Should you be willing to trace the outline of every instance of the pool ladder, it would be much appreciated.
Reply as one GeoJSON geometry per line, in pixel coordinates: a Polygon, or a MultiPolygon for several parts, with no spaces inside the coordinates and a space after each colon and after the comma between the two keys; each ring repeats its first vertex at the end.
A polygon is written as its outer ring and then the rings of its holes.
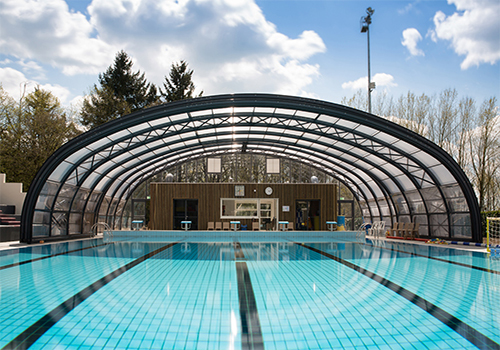
{"type": "Polygon", "coordinates": [[[91,237],[94,237],[98,235],[99,233],[99,227],[102,227],[102,233],[104,238],[111,238],[113,235],[110,227],[107,223],[103,222],[99,222],[95,224],[94,224],[91,229],[90,232],[91,237]]]}

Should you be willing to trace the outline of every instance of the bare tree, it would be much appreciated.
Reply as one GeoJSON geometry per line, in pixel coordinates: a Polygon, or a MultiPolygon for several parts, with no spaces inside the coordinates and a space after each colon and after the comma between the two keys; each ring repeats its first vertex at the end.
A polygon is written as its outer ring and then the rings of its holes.
{"type": "Polygon", "coordinates": [[[500,161],[500,116],[498,116],[498,109],[496,105],[496,98],[493,97],[484,101],[477,116],[477,127],[472,134],[470,138],[471,164],[474,174],[473,181],[479,198],[479,205],[482,210],[488,209],[487,204],[488,187],[492,185],[499,169],[500,161]]]}

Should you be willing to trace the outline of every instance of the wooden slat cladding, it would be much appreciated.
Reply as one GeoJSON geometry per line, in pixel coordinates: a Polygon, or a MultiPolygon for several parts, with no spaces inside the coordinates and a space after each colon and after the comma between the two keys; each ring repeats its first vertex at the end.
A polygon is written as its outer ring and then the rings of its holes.
{"type": "MultiPolygon", "coordinates": [[[[220,213],[220,198],[278,198],[279,220],[295,222],[295,208],[297,200],[320,200],[320,214],[321,230],[327,230],[326,221],[336,220],[337,214],[337,200],[338,186],[333,184],[273,184],[231,183],[151,183],[150,219],[149,228],[156,230],[171,230],[173,226],[173,199],[198,199],[198,226],[200,230],[206,230],[208,222],[221,222],[220,213]],[[235,185],[245,185],[245,197],[235,197],[235,185]],[[269,186],[274,190],[270,196],[266,195],[264,190],[269,186]],[[289,206],[290,212],[282,212],[283,206],[289,206]]],[[[247,224],[251,230],[251,220],[240,220],[242,224],[247,224]]]]}

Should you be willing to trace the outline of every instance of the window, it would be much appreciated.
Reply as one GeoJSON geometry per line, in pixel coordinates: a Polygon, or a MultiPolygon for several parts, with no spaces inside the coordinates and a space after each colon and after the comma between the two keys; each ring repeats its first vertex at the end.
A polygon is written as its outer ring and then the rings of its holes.
{"type": "Polygon", "coordinates": [[[238,199],[221,199],[221,217],[230,218],[258,218],[258,200],[246,199],[236,200],[238,199]]]}

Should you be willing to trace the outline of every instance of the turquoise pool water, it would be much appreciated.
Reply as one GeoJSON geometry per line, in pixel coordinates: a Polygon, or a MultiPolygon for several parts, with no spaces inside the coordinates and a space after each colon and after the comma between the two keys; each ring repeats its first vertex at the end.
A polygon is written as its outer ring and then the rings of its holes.
{"type": "Polygon", "coordinates": [[[48,245],[0,252],[0,349],[343,349],[500,349],[500,260],[492,260],[485,254],[436,246],[419,246],[410,244],[340,238],[326,233],[313,237],[288,236],[264,237],[232,236],[208,237],[200,233],[189,236],[178,234],[143,238],[118,237],[48,245]]]}

